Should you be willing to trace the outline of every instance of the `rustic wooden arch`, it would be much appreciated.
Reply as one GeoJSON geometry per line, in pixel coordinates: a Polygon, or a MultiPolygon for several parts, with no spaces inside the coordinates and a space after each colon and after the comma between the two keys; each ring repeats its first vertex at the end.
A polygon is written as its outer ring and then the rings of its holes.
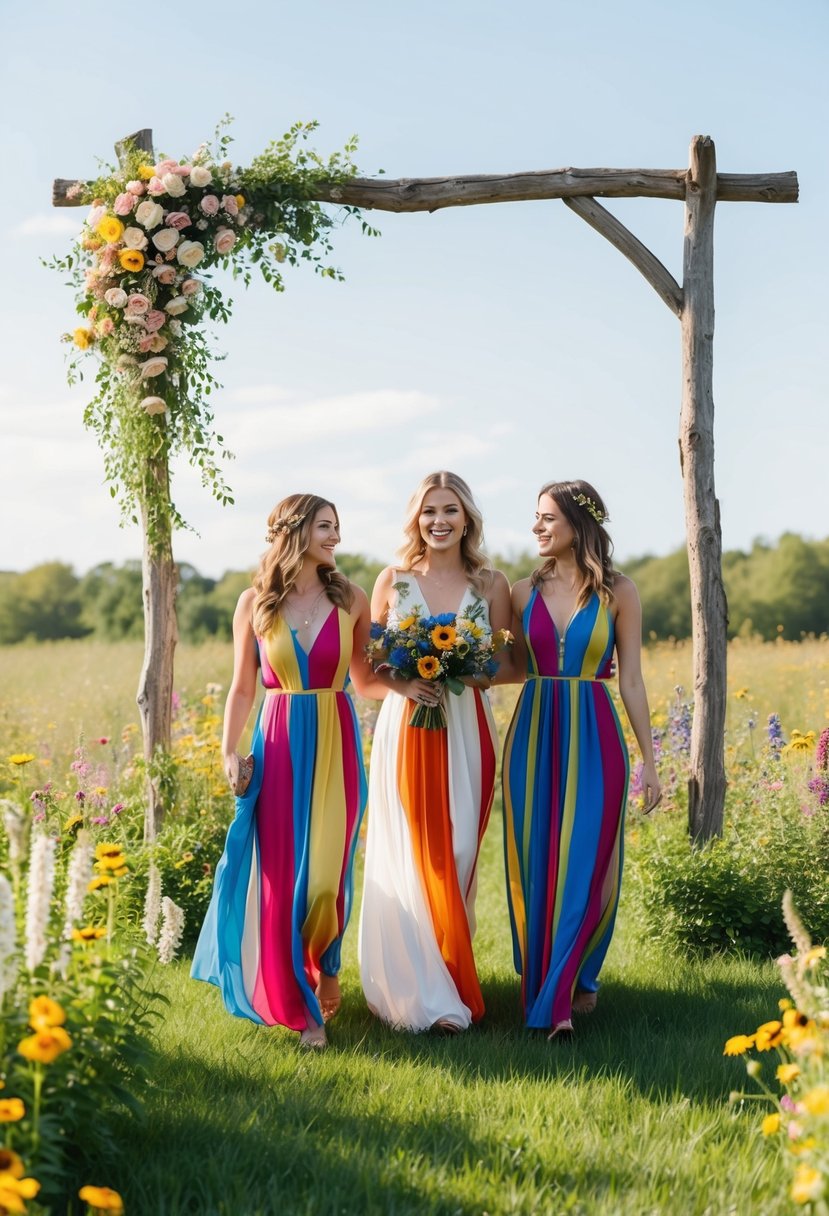
{"type": "MultiPolygon", "coordinates": [[[[702,842],[721,832],[725,800],[724,737],[726,695],[727,605],[723,583],[720,515],[714,480],[713,332],[714,328],[713,230],[716,202],[790,203],[798,200],[798,180],[795,172],[760,174],[717,174],[714,142],[708,136],[694,136],[690,146],[689,168],[682,170],[614,169],[565,169],[517,174],[405,179],[356,179],[319,189],[313,200],[395,212],[435,211],[445,207],[559,198],[629,259],[680,321],[682,340],[682,388],[679,441],[691,586],[694,705],[689,778],[689,828],[693,841],[702,842]],[[596,196],[665,198],[685,202],[685,216],[682,285],[626,227],[595,200],[596,196]]],[[[173,649],[175,645],[175,572],[170,545],[149,553],[145,539],[144,567],[145,659],[138,696],[144,730],[145,755],[150,760],[158,743],[169,741],[173,649]]],[[[152,153],[152,131],[143,130],[115,145],[119,158],[128,142],[152,153]]],[[[151,791],[147,833],[154,836],[162,811],[158,788],[151,791]]],[[[75,179],[54,181],[54,206],[78,205],[67,194],[75,179]]],[[[167,464],[152,471],[167,484],[167,464]]]]}

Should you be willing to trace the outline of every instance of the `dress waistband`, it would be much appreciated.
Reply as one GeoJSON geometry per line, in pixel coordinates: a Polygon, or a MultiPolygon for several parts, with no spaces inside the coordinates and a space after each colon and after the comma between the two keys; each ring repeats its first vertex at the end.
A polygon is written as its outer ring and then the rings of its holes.
{"type": "Polygon", "coordinates": [[[294,696],[313,695],[317,696],[327,694],[346,693],[346,689],[325,688],[313,689],[288,689],[269,687],[264,688],[265,695],[290,695],[294,696]]]}
{"type": "Polygon", "coordinates": [[[609,683],[609,677],[593,677],[571,676],[549,676],[531,673],[527,675],[527,680],[544,680],[566,682],[609,683]]]}

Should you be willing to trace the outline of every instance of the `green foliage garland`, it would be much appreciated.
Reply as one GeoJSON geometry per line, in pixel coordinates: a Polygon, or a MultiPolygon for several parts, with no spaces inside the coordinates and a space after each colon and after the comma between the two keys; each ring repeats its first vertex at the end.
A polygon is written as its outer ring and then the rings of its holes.
{"type": "Polygon", "coordinates": [[[232,305],[212,279],[218,266],[249,284],[255,267],[276,291],[285,290],[281,266],[308,262],[321,276],[341,280],[343,275],[329,263],[332,227],[349,216],[357,216],[366,235],[377,235],[354,208],[342,207],[333,215],[311,197],[322,185],[343,182],[356,175],[354,137],[326,160],[305,146],[317,123],[297,123],[243,169],[231,164],[226,116],[210,143],[202,144],[189,160],[157,159],[128,142],[123,148],[120,167],[108,166],[95,183],[76,183],[69,194],[92,206],[80,236],[67,256],[46,264],[66,276],[77,293],[77,309],[86,322],[63,340],[74,343],[67,374],[71,385],[83,378],[82,361],[88,352],[97,357],[96,394],[85,410],[84,423],[96,433],[104,453],[106,478],[126,517],[136,521],[139,507],[151,546],[158,547],[184,522],[170,497],[169,458],[183,452],[218,502],[233,503],[219,463],[230,455],[215,428],[210,397],[219,384],[210,368],[216,357],[203,323],[228,320],[232,305]]]}

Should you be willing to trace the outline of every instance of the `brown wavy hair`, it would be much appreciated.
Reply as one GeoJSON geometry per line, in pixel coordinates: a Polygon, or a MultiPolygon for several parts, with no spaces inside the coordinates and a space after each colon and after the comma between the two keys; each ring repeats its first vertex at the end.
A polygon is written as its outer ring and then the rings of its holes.
{"type": "MultiPolygon", "coordinates": [[[[613,601],[613,587],[616,575],[612,562],[613,543],[604,526],[608,519],[608,512],[602,499],[593,486],[582,480],[547,483],[540,488],[538,498],[545,494],[552,498],[575,533],[573,549],[578,568],[582,576],[584,584],[577,606],[586,604],[595,590],[606,606],[613,601]],[[588,500],[594,512],[602,517],[601,524],[583,500],[588,500]]],[[[531,575],[532,586],[540,588],[545,578],[554,573],[557,558],[552,557],[531,575]]]]}
{"type": "MultiPolygon", "coordinates": [[[[336,507],[331,501],[314,494],[295,494],[282,499],[269,514],[267,537],[270,546],[262,556],[253,581],[256,594],[253,606],[252,621],[255,634],[262,637],[272,629],[283,601],[295,585],[310,538],[311,530],[317,512],[324,507],[332,509],[339,529],[339,519],[336,507]]],[[[317,570],[329,601],[349,612],[355,598],[349,580],[332,565],[319,564],[317,570]]]]}
{"type": "Polygon", "coordinates": [[[461,538],[461,559],[470,584],[478,595],[483,594],[492,570],[491,562],[483,549],[483,521],[481,513],[466,482],[458,475],[446,470],[428,474],[417,487],[409,501],[404,526],[405,542],[398,552],[402,570],[410,570],[426,554],[426,546],[420,533],[419,518],[424,498],[430,490],[438,488],[451,490],[460,501],[466,517],[466,535],[461,538]]]}

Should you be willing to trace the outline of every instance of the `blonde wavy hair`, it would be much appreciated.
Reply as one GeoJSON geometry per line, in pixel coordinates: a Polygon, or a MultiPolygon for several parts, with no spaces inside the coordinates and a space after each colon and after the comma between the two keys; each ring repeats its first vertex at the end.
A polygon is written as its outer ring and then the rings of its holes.
{"type": "MultiPolygon", "coordinates": [[[[270,546],[262,556],[253,581],[255,596],[252,615],[253,630],[257,636],[264,636],[273,628],[282,603],[294,586],[302,566],[303,557],[309,546],[311,531],[316,514],[322,508],[330,508],[333,512],[339,529],[339,518],[335,505],[327,499],[311,494],[295,494],[282,499],[269,514],[266,538],[270,546]]],[[[355,597],[349,580],[332,565],[319,564],[316,569],[329,600],[346,611],[350,610],[355,597]]]]}
{"type": "Polygon", "coordinates": [[[424,498],[429,491],[437,488],[450,490],[458,498],[466,517],[466,534],[461,541],[461,559],[470,584],[478,595],[482,595],[486,588],[492,569],[490,561],[483,549],[483,519],[466,482],[459,475],[446,471],[439,471],[427,475],[414,492],[408,504],[404,528],[405,542],[398,552],[402,570],[410,571],[416,563],[425,556],[426,546],[420,533],[419,520],[424,498]]]}
{"type": "MultiPolygon", "coordinates": [[[[613,601],[613,587],[616,575],[612,562],[613,543],[604,526],[608,519],[608,513],[603,501],[593,486],[582,480],[547,483],[540,488],[538,499],[545,494],[551,497],[575,533],[573,548],[577,565],[583,579],[583,586],[577,606],[583,607],[595,591],[606,606],[613,601]]],[[[557,559],[553,556],[531,575],[532,586],[539,588],[546,578],[554,573],[557,559]]]]}

